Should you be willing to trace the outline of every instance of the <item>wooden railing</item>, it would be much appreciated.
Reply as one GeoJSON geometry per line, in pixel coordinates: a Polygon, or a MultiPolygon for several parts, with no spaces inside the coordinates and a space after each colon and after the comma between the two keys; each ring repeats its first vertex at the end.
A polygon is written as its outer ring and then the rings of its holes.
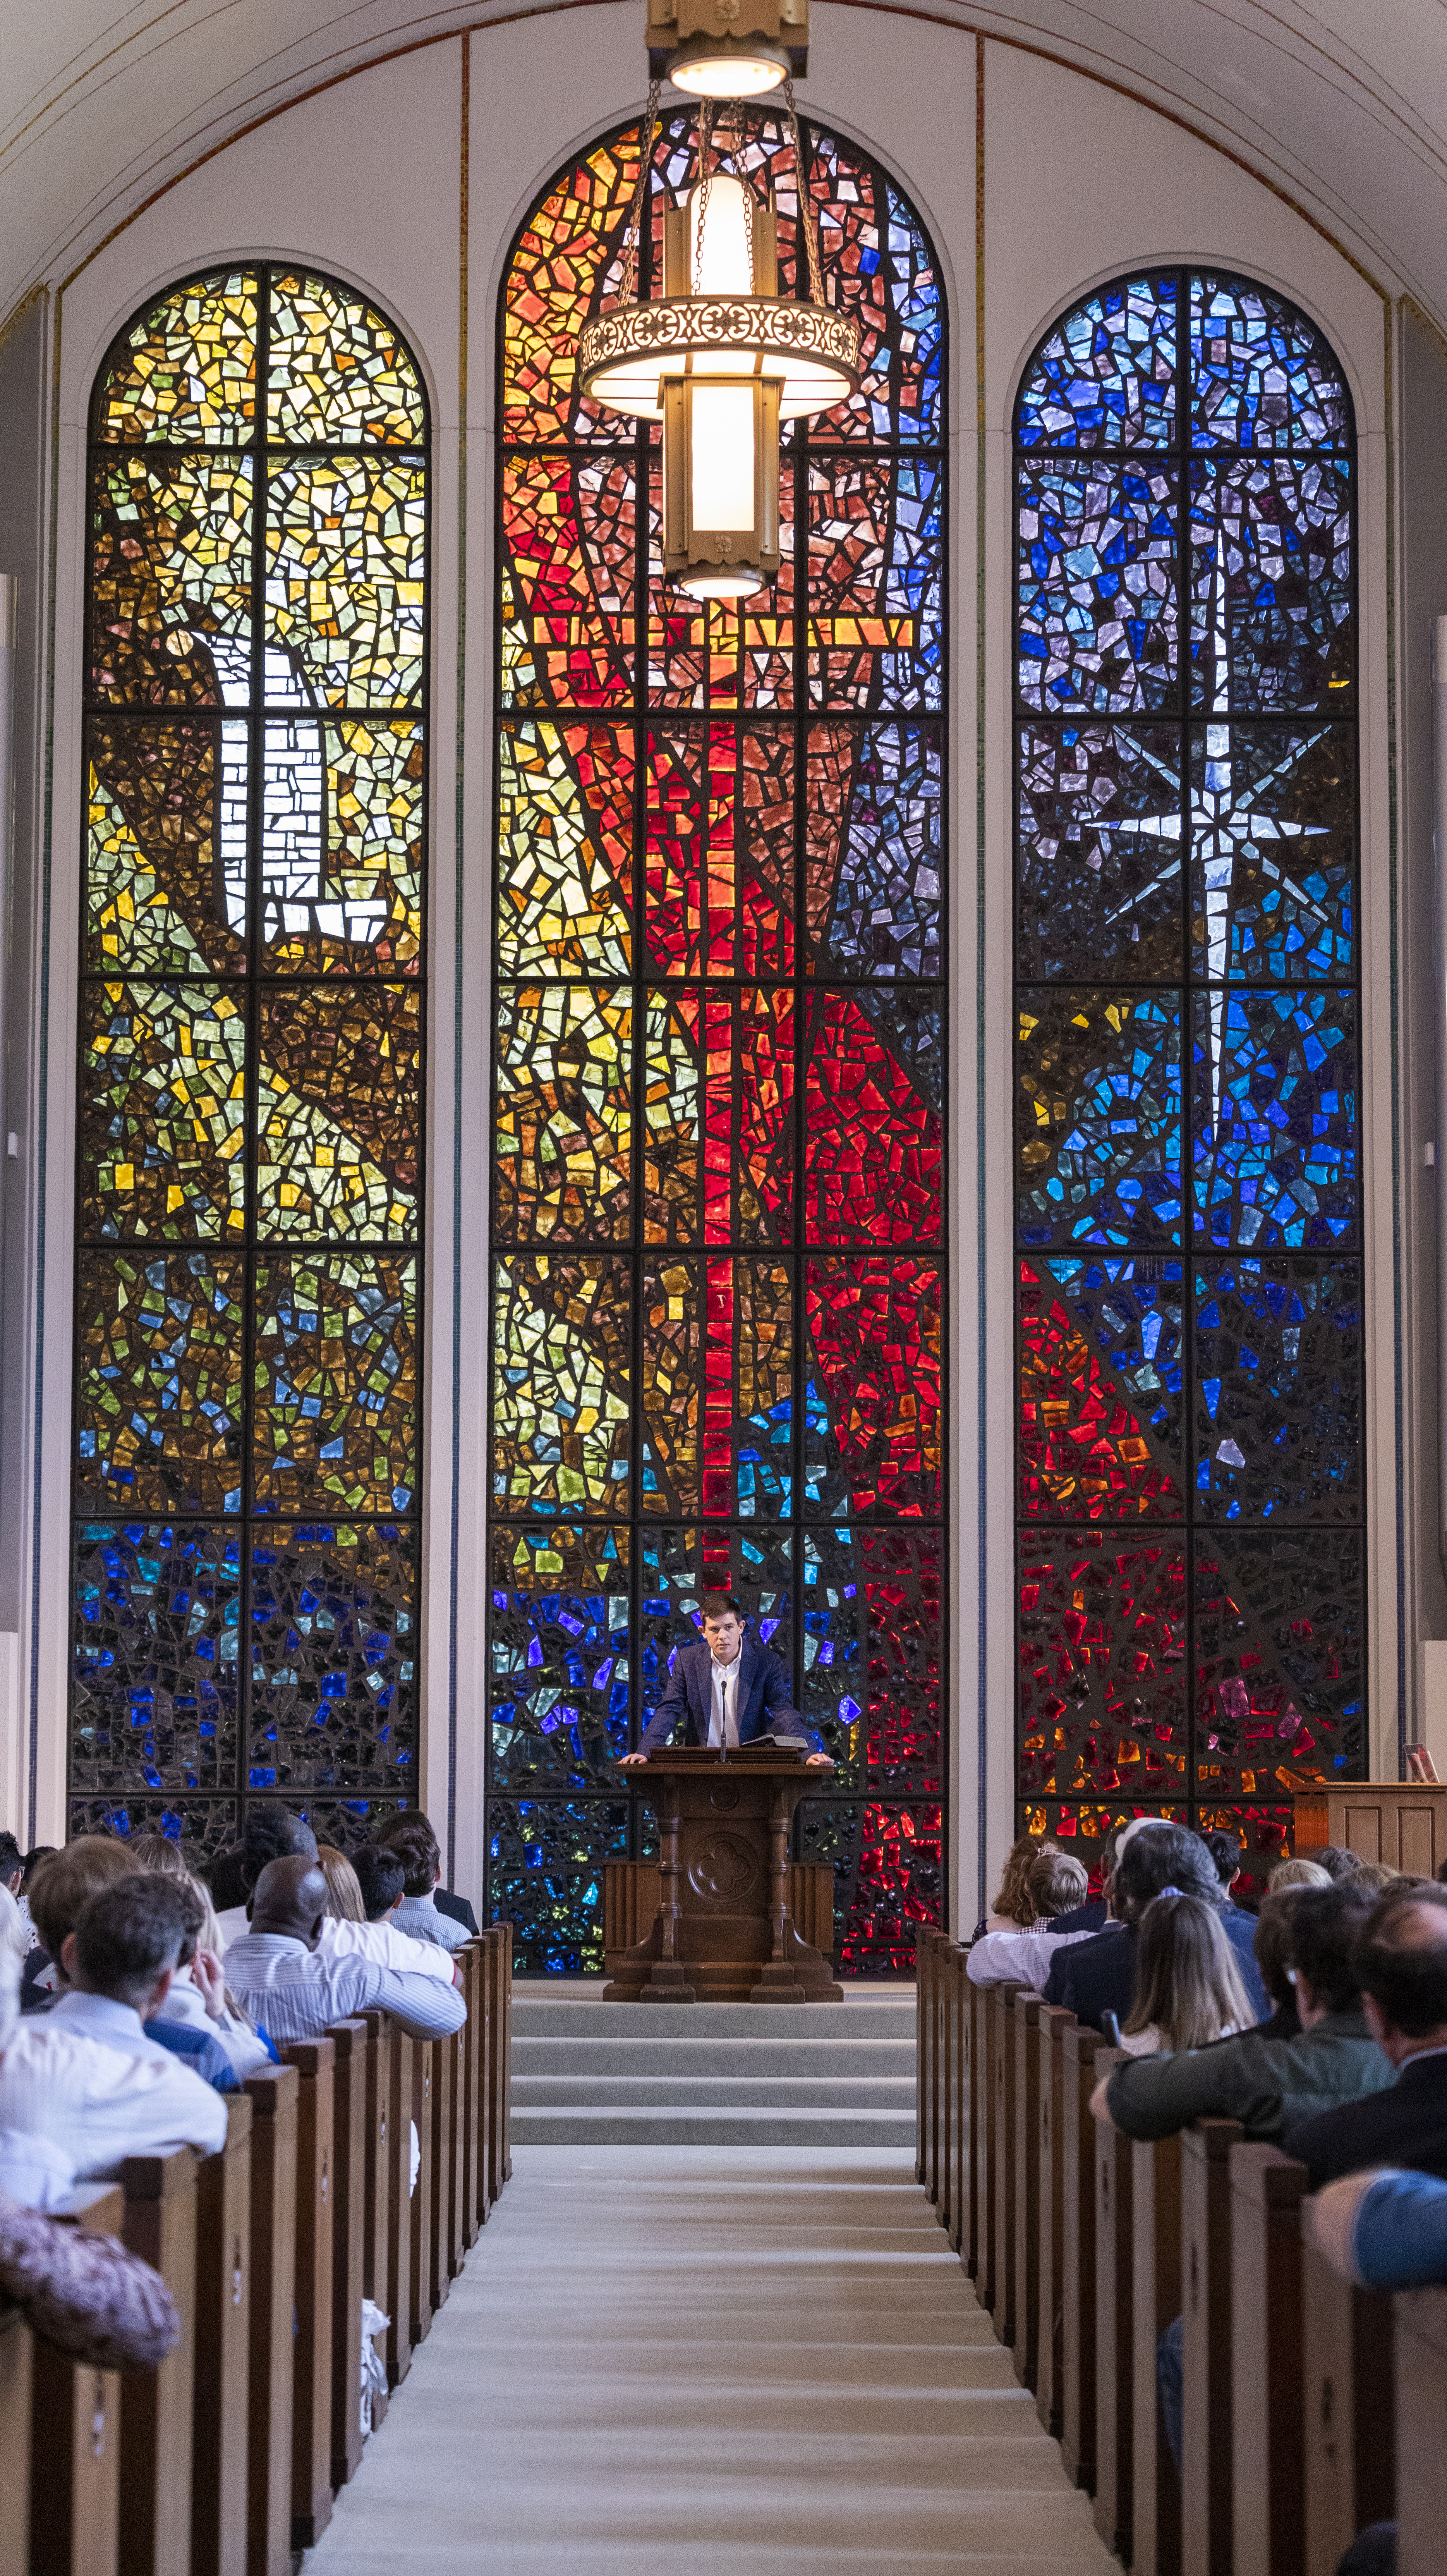
{"type": "Polygon", "coordinates": [[[1397,2519],[1399,2576],[1434,2576],[1447,2561],[1447,2287],[1387,2298],[1341,2282],[1316,2250],[1303,2223],[1307,2169],[1224,2120],[1209,2120],[1157,2145],[1134,2142],[1089,2115],[1091,2090],[1119,2059],[1096,2035],[1022,1986],[973,1987],[960,1946],[933,1933],[919,1947],[917,2172],[1046,2427],[1060,2440],[1067,2475],[1093,2498],[1096,2528],[1137,2576],[1332,2576],[1349,2541],[1370,2523],[1397,2519]],[[1182,2318],[1183,2460],[1179,2478],[1167,2446],[1157,2397],[1156,2354],[1161,2329],[1182,2318]]]}
{"type": "MultiPolygon", "coordinates": [[[[509,2173],[511,1927],[502,1924],[457,1951],[469,2017],[461,2032],[430,2043],[412,2042],[378,2011],[293,2047],[228,2100],[228,2138],[220,2152],[199,2162],[191,2152],[128,2160],[121,2182],[79,2191],[63,2214],[78,2226],[118,2236],[164,2275],[183,2321],[182,2341],[158,2370],[112,2373],[72,2363],[31,2332],[15,2309],[0,2316],[0,2576],[289,2576],[295,2552],[315,2542],[361,2458],[362,2297],[391,2317],[382,2358],[395,2391],[509,2173]],[[423,2151],[416,2189],[408,2190],[412,2123],[423,2151]]],[[[374,2435],[387,2406],[373,2399],[374,2435]]]]}

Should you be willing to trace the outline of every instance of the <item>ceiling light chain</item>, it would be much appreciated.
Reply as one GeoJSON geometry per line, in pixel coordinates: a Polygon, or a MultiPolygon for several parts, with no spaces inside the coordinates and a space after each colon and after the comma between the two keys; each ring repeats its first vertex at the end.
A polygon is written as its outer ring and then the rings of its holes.
{"type": "Polygon", "coordinates": [[[798,221],[805,240],[811,300],[819,306],[824,302],[817,230],[812,218],[812,204],[807,181],[800,128],[795,104],[794,83],[791,75],[783,84],[786,117],[793,144],[798,198],[798,221]]]}

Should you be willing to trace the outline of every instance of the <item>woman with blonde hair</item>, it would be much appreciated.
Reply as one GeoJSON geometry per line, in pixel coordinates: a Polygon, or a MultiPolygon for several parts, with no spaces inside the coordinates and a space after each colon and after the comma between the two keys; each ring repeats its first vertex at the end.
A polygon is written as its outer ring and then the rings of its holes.
{"type": "Polygon", "coordinates": [[[1268,1894],[1276,1894],[1293,1887],[1327,1887],[1333,1883],[1330,1873],[1311,1860],[1303,1857],[1283,1860],[1271,1870],[1268,1880],[1268,1894]]]}
{"type": "Polygon", "coordinates": [[[1131,2056],[1195,2050],[1255,2026],[1255,2012],[1216,1907],[1198,1896],[1167,1887],[1147,1905],[1138,1923],[1134,1998],[1120,2043],[1131,2056]]]}
{"type": "Polygon", "coordinates": [[[225,1983],[219,1928],[209,1889],[189,1870],[180,1843],[162,1835],[138,1836],[130,1852],[138,1870],[175,1879],[189,1891],[202,1913],[192,1960],[177,1969],[160,2017],[209,2034],[219,2045],[239,2079],[276,2060],[275,2051],[230,1994],[225,1983]]]}
{"type": "Polygon", "coordinates": [[[356,1873],[348,1857],[335,1847],[318,1843],[317,1862],[325,1879],[327,1890],[326,1916],[330,1919],[365,1924],[367,1917],[361,1887],[356,1873]]]}

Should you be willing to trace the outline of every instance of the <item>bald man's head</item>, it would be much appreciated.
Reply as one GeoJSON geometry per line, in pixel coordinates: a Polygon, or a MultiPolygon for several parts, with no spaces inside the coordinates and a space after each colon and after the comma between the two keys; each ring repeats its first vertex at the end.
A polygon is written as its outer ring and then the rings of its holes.
{"type": "Polygon", "coordinates": [[[261,1872],[254,1889],[251,1903],[250,1932],[280,1935],[301,1941],[312,1950],[319,1939],[327,1901],[326,1881],[318,1865],[300,1854],[271,1860],[261,1872]]]}
{"type": "Polygon", "coordinates": [[[1358,1973],[1363,1996],[1375,2007],[1386,2034],[1398,2034],[1410,2050],[1429,2045],[1447,2045],[1447,1890],[1426,1882],[1400,1882],[1383,1896],[1366,1922],[1358,1954],[1358,1973]]]}

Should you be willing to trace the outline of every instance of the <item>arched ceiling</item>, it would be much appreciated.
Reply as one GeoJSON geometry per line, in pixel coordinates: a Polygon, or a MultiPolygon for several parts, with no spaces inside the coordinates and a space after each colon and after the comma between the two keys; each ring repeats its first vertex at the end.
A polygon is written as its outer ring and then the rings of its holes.
{"type": "MultiPolygon", "coordinates": [[[[1447,324],[1447,15],[1440,0],[1395,0],[1368,10],[1357,0],[1016,0],[1016,6],[965,8],[956,0],[910,0],[910,10],[1029,45],[1127,88],[1193,125],[1285,191],[1355,253],[1384,285],[1404,287],[1447,324]]],[[[55,285],[129,212],[239,129],[313,88],[405,47],[518,13],[515,0],[446,8],[417,0],[133,0],[66,0],[64,7],[10,10],[0,60],[0,316],[40,281],[55,285]]],[[[818,27],[850,6],[891,7],[891,0],[818,0],[818,27]]]]}

